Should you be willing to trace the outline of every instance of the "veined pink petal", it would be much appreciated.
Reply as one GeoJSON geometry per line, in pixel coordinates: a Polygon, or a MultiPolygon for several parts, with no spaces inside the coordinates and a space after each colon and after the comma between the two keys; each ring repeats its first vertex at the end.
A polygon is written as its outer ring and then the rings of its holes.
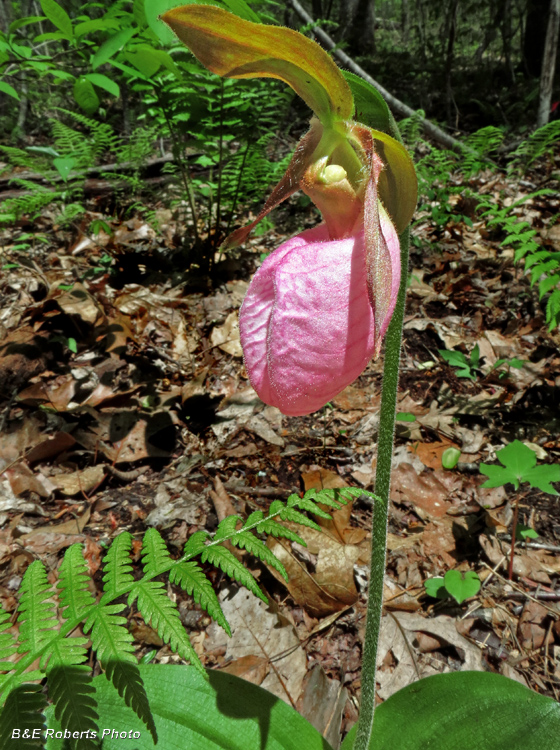
{"type": "MultiPolygon", "coordinates": [[[[322,224],[287,241],[268,257],[253,278],[240,312],[240,331],[246,366],[251,383],[263,401],[277,407],[285,414],[294,416],[312,413],[323,406],[358,377],[367,365],[374,351],[374,319],[367,288],[364,238],[363,231],[347,239],[331,241],[326,226],[322,224]]],[[[398,247],[398,239],[390,221],[381,218],[381,229],[384,235],[392,230],[394,236],[385,237],[388,245],[398,247]]],[[[395,303],[400,269],[398,265],[394,270],[391,286],[392,307],[395,303]]]]}

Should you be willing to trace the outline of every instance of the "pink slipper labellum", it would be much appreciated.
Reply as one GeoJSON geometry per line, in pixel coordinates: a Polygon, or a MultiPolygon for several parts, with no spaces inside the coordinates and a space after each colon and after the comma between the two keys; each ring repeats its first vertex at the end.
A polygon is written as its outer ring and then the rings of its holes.
{"type": "Polygon", "coordinates": [[[253,228],[271,209],[301,188],[321,211],[324,223],[285,242],[266,259],[253,278],[240,312],[240,335],[249,379],[261,399],[291,416],[309,414],[321,408],[361,374],[372,357],[377,357],[396,303],[401,278],[399,234],[408,226],[416,204],[416,179],[413,164],[405,148],[390,136],[350,119],[354,107],[351,89],[336,65],[316,43],[289,29],[253,23],[212,5],[190,5],[167,12],[162,17],[205,66],[224,77],[275,77],[287,82],[315,112],[308,133],[300,140],[286,173],[271,194],[256,220],[229,236],[225,247],[233,247],[245,241],[253,228]]]}

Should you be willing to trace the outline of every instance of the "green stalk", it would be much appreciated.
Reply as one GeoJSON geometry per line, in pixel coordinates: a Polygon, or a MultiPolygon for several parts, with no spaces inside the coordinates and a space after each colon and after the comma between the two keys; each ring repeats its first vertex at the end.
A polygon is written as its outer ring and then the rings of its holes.
{"type": "Polygon", "coordinates": [[[386,560],[386,548],[391,468],[394,438],[396,406],[406,292],[408,278],[409,228],[400,235],[401,259],[401,280],[395,310],[386,337],[378,445],[375,490],[377,497],[374,507],[372,526],[372,543],[365,637],[363,649],[361,698],[360,713],[353,750],[368,750],[372,732],[375,706],[376,674],[377,655],[382,611],[383,588],[386,560]]]}

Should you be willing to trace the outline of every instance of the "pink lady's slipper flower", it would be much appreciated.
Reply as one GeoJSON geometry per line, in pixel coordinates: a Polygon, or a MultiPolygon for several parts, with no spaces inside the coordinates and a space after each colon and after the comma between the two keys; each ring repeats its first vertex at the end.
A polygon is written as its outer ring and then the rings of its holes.
{"type": "Polygon", "coordinates": [[[298,189],[302,189],[321,211],[324,222],[283,243],[263,263],[252,280],[240,312],[240,332],[246,367],[251,383],[262,400],[289,415],[306,415],[321,408],[362,373],[372,357],[378,355],[395,306],[401,278],[399,235],[408,225],[416,204],[416,182],[414,168],[405,148],[388,135],[351,119],[355,108],[348,82],[327,54],[314,42],[292,30],[245,21],[217,7],[192,5],[170,11],[162,17],[208,69],[226,77],[274,77],[286,81],[309,105],[316,115],[307,134],[300,140],[287,171],[255,221],[232,234],[225,244],[230,248],[243,242],[253,228],[268,212],[298,189]]]}

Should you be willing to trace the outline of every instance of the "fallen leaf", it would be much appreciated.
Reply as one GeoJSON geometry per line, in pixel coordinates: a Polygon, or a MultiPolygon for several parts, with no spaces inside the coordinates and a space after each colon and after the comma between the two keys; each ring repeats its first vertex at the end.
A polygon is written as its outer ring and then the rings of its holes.
{"type": "Polygon", "coordinates": [[[359,546],[342,544],[325,532],[321,532],[297,525],[286,524],[299,534],[305,541],[307,546],[303,551],[305,555],[316,556],[316,564],[313,570],[309,571],[307,559],[301,560],[287,540],[277,540],[270,537],[267,544],[285,567],[289,578],[287,583],[276,574],[278,578],[288,589],[295,601],[314,617],[323,617],[355,603],[359,597],[354,580],[354,567],[363,552],[359,546]]]}
{"type": "Polygon", "coordinates": [[[94,465],[83,470],[65,474],[58,474],[50,478],[53,484],[65,495],[69,496],[87,493],[101,483],[105,476],[105,470],[103,465],[94,465]]]}

